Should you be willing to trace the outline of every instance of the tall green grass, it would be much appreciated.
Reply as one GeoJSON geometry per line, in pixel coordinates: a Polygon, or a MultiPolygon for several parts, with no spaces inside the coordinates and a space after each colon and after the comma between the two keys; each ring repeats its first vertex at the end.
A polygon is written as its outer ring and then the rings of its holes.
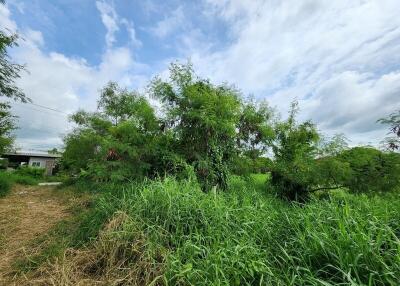
{"type": "Polygon", "coordinates": [[[11,191],[12,183],[11,179],[4,172],[0,172],[0,198],[5,196],[11,191]]]}
{"type": "MultiPolygon", "coordinates": [[[[371,197],[341,193],[322,200],[315,199],[305,205],[287,204],[269,194],[265,185],[261,184],[262,178],[258,177],[246,180],[232,177],[229,191],[224,193],[203,193],[195,182],[179,181],[169,178],[162,181],[155,181],[133,186],[123,191],[110,193],[99,199],[92,213],[82,221],[77,239],[81,241],[98,236],[96,244],[101,244],[98,264],[89,268],[97,273],[111,272],[112,265],[116,265],[115,272],[133,268],[141,283],[147,284],[155,281],[170,285],[400,285],[400,198],[398,194],[389,194],[382,197],[371,197]]],[[[125,272],[121,277],[128,277],[125,272]]]]}

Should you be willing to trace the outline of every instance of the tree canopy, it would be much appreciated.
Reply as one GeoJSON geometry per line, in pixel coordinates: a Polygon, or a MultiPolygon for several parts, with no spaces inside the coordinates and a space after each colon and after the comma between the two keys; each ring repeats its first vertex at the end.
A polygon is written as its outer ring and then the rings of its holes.
{"type": "Polygon", "coordinates": [[[70,117],[77,127],[65,137],[64,168],[97,181],[121,182],[161,176],[168,174],[180,178],[195,177],[205,192],[215,188],[223,190],[227,189],[229,173],[248,175],[255,172],[271,172],[271,182],[277,193],[285,199],[305,201],[315,191],[339,188],[347,188],[355,192],[376,190],[378,185],[385,189],[392,189],[397,183],[398,158],[375,149],[350,149],[343,134],[329,138],[322,136],[312,121],[298,122],[297,115],[299,110],[297,101],[293,102],[287,119],[280,120],[273,109],[265,102],[260,102],[250,99],[245,100],[238,89],[225,84],[216,85],[207,79],[198,77],[190,64],[173,63],[170,67],[169,77],[165,79],[157,77],[150,82],[146,94],[121,88],[114,82],[108,83],[100,92],[97,111],[91,112],[80,110],[70,117]],[[149,97],[159,102],[162,108],[158,111],[150,104],[149,97]],[[382,171],[392,174],[390,178],[382,176],[382,171]]]}

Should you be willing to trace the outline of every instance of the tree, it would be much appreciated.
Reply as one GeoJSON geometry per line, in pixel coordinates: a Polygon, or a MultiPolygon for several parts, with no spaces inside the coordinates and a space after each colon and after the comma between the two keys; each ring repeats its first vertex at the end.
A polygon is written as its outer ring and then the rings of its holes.
{"type": "Polygon", "coordinates": [[[0,31],[0,96],[22,101],[23,102],[29,102],[30,100],[15,84],[15,80],[20,77],[20,72],[25,68],[22,65],[14,63],[10,61],[10,57],[7,52],[7,49],[17,45],[18,34],[7,35],[6,31],[0,31]]]}
{"type": "Polygon", "coordinates": [[[337,160],[348,164],[350,169],[349,175],[342,178],[341,184],[347,187],[351,191],[357,193],[391,191],[397,188],[400,184],[400,154],[391,152],[383,152],[371,147],[355,147],[348,150],[346,150],[337,156],[337,160]]]}
{"type": "Polygon", "coordinates": [[[142,178],[146,176],[152,176],[151,172],[156,171],[151,168],[158,155],[154,147],[154,143],[160,131],[159,123],[153,108],[144,97],[135,92],[129,92],[125,89],[120,89],[116,83],[109,83],[101,92],[97,112],[88,112],[81,110],[72,115],[71,119],[78,127],[70,134],[65,137],[65,151],[63,157],[64,166],[75,172],[82,171],[96,181],[123,181],[142,178]]]}
{"type": "Polygon", "coordinates": [[[274,160],[271,175],[271,182],[281,197],[289,200],[306,201],[312,192],[334,189],[345,188],[355,193],[368,192],[392,191],[400,185],[400,155],[392,152],[385,153],[370,147],[357,147],[349,149],[346,140],[343,135],[337,135],[329,140],[321,137],[316,128],[311,122],[297,123],[295,119],[297,111],[297,103],[293,102],[288,120],[276,124],[276,138],[273,143],[274,160]]]}
{"type": "Polygon", "coordinates": [[[185,159],[187,163],[193,166],[204,190],[208,190],[213,187],[227,188],[228,163],[235,151],[236,137],[236,131],[240,118],[241,103],[238,91],[226,85],[214,85],[207,80],[198,78],[194,73],[191,65],[171,64],[169,81],[164,81],[159,78],[154,79],[150,86],[150,94],[162,102],[165,111],[164,128],[172,130],[176,141],[177,152],[185,159]]]}
{"type": "Polygon", "coordinates": [[[261,155],[269,148],[274,137],[274,132],[272,120],[274,119],[275,113],[273,109],[269,107],[268,103],[265,101],[258,103],[253,100],[242,102],[239,122],[237,128],[238,132],[237,137],[237,145],[240,152],[247,154],[252,159],[256,159],[261,155]]]}
{"type": "Polygon", "coordinates": [[[4,103],[0,103],[0,154],[2,154],[11,146],[13,142],[13,138],[11,134],[11,133],[15,128],[16,130],[15,123],[15,116],[12,115],[9,110],[10,108],[9,104],[4,103]]]}
{"type": "MultiPolygon", "coordinates": [[[[0,97],[4,97],[9,98],[23,102],[29,102],[30,100],[15,84],[15,79],[20,78],[20,71],[25,68],[21,65],[11,62],[7,50],[9,48],[17,45],[18,34],[7,35],[6,31],[0,31],[0,97]]],[[[10,132],[15,129],[15,116],[12,116],[10,112],[10,105],[5,102],[0,102],[0,153],[2,153],[12,145],[13,139],[10,132]]],[[[0,4],[4,4],[4,1],[0,1],[0,4]]]]}
{"type": "Polygon", "coordinates": [[[395,151],[399,151],[400,149],[400,110],[396,112],[391,114],[386,118],[382,118],[377,121],[383,124],[388,124],[390,127],[390,133],[394,135],[394,136],[389,137],[385,140],[387,144],[389,150],[395,151]]]}
{"type": "Polygon", "coordinates": [[[349,148],[348,144],[348,140],[345,136],[344,134],[335,134],[334,136],[330,138],[326,137],[321,137],[318,148],[319,152],[318,157],[336,156],[340,154],[349,148]]]}
{"type": "Polygon", "coordinates": [[[263,156],[265,156],[270,148],[274,136],[273,121],[275,118],[275,113],[273,109],[269,107],[267,101],[257,102],[252,99],[241,101],[240,115],[238,124],[236,128],[237,132],[236,137],[235,155],[231,162],[230,170],[235,174],[247,176],[253,173],[268,172],[271,160],[263,156]]]}
{"type": "Polygon", "coordinates": [[[275,129],[276,137],[272,146],[274,157],[274,165],[271,174],[271,182],[281,196],[290,200],[305,200],[309,194],[313,185],[315,185],[313,173],[314,169],[315,159],[318,152],[317,148],[320,137],[314,124],[309,121],[299,124],[296,121],[296,116],[298,112],[298,104],[296,101],[292,103],[288,119],[277,124],[275,129]]]}

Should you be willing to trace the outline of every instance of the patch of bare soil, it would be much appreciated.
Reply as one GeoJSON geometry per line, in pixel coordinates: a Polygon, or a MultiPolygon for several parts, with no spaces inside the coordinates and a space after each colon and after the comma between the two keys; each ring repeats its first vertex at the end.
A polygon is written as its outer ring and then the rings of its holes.
{"type": "Polygon", "coordinates": [[[0,285],[21,285],[21,281],[13,275],[12,264],[15,259],[24,255],[26,248],[31,241],[45,233],[58,222],[68,215],[66,199],[53,187],[46,186],[15,186],[10,194],[5,197],[0,199],[0,285]]]}

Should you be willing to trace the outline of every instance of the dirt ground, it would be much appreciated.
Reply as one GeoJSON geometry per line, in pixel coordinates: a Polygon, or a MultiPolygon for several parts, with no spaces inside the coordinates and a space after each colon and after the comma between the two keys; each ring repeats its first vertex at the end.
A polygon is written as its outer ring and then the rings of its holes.
{"type": "Polygon", "coordinates": [[[15,186],[10,194],[3,198],[0,198],[0,285],[21,285],[21,280],[14,275],[12,265],[16,258],[19,258],[24,255],[26,247],[36,238],[45,233],[58,222],[68,216],[68,198],[65,197],[60,190],[50,186],[15,186]]]}

